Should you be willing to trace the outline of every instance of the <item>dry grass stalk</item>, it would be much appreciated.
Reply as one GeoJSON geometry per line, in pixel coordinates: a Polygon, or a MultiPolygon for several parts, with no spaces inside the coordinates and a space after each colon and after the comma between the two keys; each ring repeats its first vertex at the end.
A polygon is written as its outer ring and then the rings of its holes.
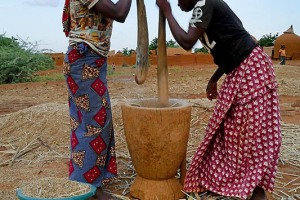
{"type": "MultiPolygon", "coordinates": [[[[68,117],[67,104],[45,104],[23,110],[19,112],[11,114],[5,117],[5,122],[1,123],[1,127],[4,132],[0,139],[0,159],[2,162],[0,166],[7,166],[11,163],[21,162],[21,164],[36,165],[46,162],[57,161],[65,162],[69,157],[69,123],[64,123],[68,117]],[[24,133],[22,130],[28,130],[24,133]]],[[[113,114],[115,122],[117,156],[119,179],[119,183],[106,187],[109,192],[121,194],[122,198],[127,199],[125,196],[129,194],[129,189],[136,175],[136,173],[129,154],[124,132],[119,106],[121,101],[115,100],[113,103],[113,114]]],[[[207,100],[201,99],[189,100],[193,107],[189,142],[187,152],[187,168],[191,162],[192,157],[203,138],[208,121],[208,117],[212,111],[213,103],[207,100]]],[[[300,159],[300,143],[299,139],[300,135],[300,126],[282,123],[283,140],[280,158],[284,164],[291,164],[299,169],[300,159]]],[[[274,199],[290,198],[296,198],[299,190],[299,185],[297,185],[299,174],[285,173],[279,171],[277,175],[276,188],[273,195],[274,199]],[[288,184],[289,189],[282,187],[288,183],[279,182],[284,176],[292,176],[295,180],[288,184]]]]}
{"type": "Polygon", "coordinates": [[[21,188],[24,195],[29,196],[27,197],[46,198],[54,198],[71,197],[81,195],[89,192],[91,189],[89,185],[73,181],[71,181],[65,178],[54,178],[48,177],[50,178],[45,178],[31,182],[27,185],[21,188]]]}

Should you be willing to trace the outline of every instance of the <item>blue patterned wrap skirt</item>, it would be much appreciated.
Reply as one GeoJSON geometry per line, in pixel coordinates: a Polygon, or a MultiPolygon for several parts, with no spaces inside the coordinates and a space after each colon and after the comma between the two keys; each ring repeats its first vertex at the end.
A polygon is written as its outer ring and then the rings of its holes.
{"type": "Polygon", "coordinates": [[[69,95],[70,127],[70,151],[69,174],[70,180],[81,182],[89,183],[97,187],[101,187],[111,182],[116,180],[117,174],[117,170],[114,133],[110,98],[107,86],[107,58],[96,53],[84,43],[80,43],[69,47],[64,59],[64,73],[69,95]]]}

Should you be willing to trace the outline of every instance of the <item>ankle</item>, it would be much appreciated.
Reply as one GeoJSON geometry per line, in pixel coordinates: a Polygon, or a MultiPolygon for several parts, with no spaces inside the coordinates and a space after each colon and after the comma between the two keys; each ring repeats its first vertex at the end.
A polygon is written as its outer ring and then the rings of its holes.
{"type": "Polygon", "coordinates": [[[259,187],[256,187],[253,191],[252,195],[250,199],[251,200],[267,200],[267,197],[265,192],[263,188],[259,187]]]}

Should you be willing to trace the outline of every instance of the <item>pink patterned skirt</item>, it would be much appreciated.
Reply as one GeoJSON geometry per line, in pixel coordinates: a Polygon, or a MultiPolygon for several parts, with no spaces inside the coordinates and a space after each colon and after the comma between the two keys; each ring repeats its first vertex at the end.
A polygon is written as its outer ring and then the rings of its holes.
{"type": "Polygon", "coordinates": [[[281,142],[280,116],[279,103],[276,80],[272,62],[268,56],[264,54],[261,48],[257,46],[236,70],[227,75],[220,89],[214,111],[206,129],[205,137],[198,148],[194,156],[185,180],[184,189],[187,192],[202,192],[204,189],[225,196],[236,197],[244,199],[250,196],[256,186],[262,187],[267,191],[273,191],[281,142]]]}

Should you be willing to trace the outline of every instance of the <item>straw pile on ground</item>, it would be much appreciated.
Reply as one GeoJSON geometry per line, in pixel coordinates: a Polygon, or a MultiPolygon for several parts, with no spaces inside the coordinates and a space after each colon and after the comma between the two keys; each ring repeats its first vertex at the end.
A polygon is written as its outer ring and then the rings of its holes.
{"type": "MultiPolygon", "coordinates": [[[[45,177],[67,178],[68,174],[69,148],[69,125],[68,104],[58,102],[66,102],[67,94],[64,87],[48,84],[42,84],[34,90],[26,86],[21,90],[16,89],[11,92],[6,89],[1,90],[1,96],[5,96],[5,102],[9,102],[8,96],[14,100],[20,97],[19,102],[28,101],[30,96],[34,96],[34,106],[11,113],[0,116],[0,199],[11,200],[17,200],[15,189],[22,186],[24,182],[33,181],[45,177]]],[[[141,98],[156,97],[156,76],[155,69],[151,70],[146,84],[137,87],[132,78],[132,73],[127,77],[118,77],[110,79],[111,89],[113,118],[116,135],[116,148],[119,179],[117,183],[106,188],[106,190],[117,195],[121,199],[129,199],[129,188],[136,174],[126,144],[121,113],[120,104],[128,98],[141,98]]],[[[186,99],[193,105],[190,134],[187,152],[187,165],[189,166],[193,155],[200,142],[203,138],[203,134],[209,118],[213,110],[214,103],[207,100],[201,91],[205,90],[208,78],[213,72],[215,68],[195,68],[191,69],[171,68],[169,74],[171,97],[186,99]]],[[[273,195],[274,199],[300,199],[300,125],[282,123],[283,142],[280,155],[279,170],[277,174],[275,191],[273,195]]],[[[286,66],[276,68],[279,86],[279,94],[296,97],[300,96],[299,67],[286,66]]],[[[287,113],[299,113],[300,102],[296,101],[292,104],[286,103],[281,105],[287,113]]],[[[124,70],[134,70],[125,67],[124,70]]]]}
{"type": "Polygon", "coordinates": [[[0,146],[3,150],[1,151],[0,158],[1,161],[0,166],[12,165],[16,162],[22,162],[23,164],[34,165],[47,161],[52,161],[57,159],[68,158],[68,142],[69,140],[67,131],[69,126],[66,120],[67,106],[63,104],[44,104],[28,108],[9,115],[3,116],[1,119],[1,127],[0,146]]]}
{"type": "MultiPolygon", "coordinates": [[[[1,134],[0,143],[1,151],[0,158],[1,162],[0,166],[25,165],[33,165],[42,166],[42,162],[60,161],[65,163],[69,156],[68,142],[69,138],[67,118],[68,118],[68,108],[66,104],[61,104],[52,103],[48,104],[44,104],[26,109],[1,117],[1,129],[5,133],[1,134]]],[[[135,176],[135,171],[130,159],[124,136],[123,127],[120,116],[120,101],[113,101],[113,107],[115,119],[115,126],[117,134],[116,140],[118,163],[119,179],[118,183],[107,188],[110,192],[119,194],[125,199],[129,192],[129,188],[135,176]]],[[[204,130],[206,126],[207,117],[213,108],[213,103],[205,99],[200,99],[196,100],[190,100],[193,106],[191,125],[191,132],[188,147],[188,165],[191,161],[191,158],[202,139],[204,130]]],[[[283,143],[280,160],[283,165],[288,164],[300,169],[300,139],[300,126],[289,124],[283,124],[283,143]]],[[[274,195],[280,198],[293,196],[300,187],[296,182],[300,178],[299,174],[287,174],[294,178],[288,183],[281,183],[280,181],[286,174],[279,171],[278,176],[276,190],[274,195]],[[288,186],[289,190],[285,191],[288,186]]]]}
{"type": "Polygon", "coordinates": [[[27,183],[22,187],[21,188],[23,194],[28,197],[41,198],[61,198],[72,197],[82,195],[87,193],[91,191],[91,187],[89,185],[81,183],[75,181],[71,181],[67,178],[63,178],[47,177],[36,181],[27,183]]]}

